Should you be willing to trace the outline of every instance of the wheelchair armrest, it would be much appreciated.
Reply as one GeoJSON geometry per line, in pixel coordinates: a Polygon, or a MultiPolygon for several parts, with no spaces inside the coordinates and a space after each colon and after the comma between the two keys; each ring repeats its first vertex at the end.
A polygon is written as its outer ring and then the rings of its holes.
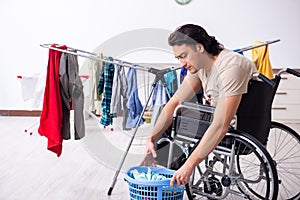
{"type": "Polygon", "coordinates": [[[171,143],[173,141],[168,137],[164,137],[160,138],[157,142],[157,144],[163,144],[161,143],[165,142],[171,143]]]}
{"type": "Polygon", "coordinates": [[[194,103],[188,102],[182,102],[182,105],[186,108],[196,109],[196,110],[212,113],[214,113],[215,109],[215,107],[205,105],[201,104],[194,103]]]}

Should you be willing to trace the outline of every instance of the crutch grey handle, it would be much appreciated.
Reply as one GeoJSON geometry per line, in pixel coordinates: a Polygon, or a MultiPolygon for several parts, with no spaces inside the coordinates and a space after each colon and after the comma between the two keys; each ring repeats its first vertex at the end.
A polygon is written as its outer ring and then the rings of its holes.
{"type": "Polygon", "coordinates": [[[275,87],[275,83],[271,80],[267,78],[267,77],[262,74],[259,73],[258,76],[258,78],[262,80],[268,84],[272,87],[275,87]]]}
{"type": "Polygon", "coordinates": [[[300,73],[298,71],[288,68],[286,68],[286,72],[295,76],[300,77],[300,73]]]}

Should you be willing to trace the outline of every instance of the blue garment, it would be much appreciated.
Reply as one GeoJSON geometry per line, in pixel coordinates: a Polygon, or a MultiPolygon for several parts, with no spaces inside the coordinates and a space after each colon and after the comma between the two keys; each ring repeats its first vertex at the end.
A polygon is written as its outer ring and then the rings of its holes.
{"type": "Polygon", "coordinates": [[[177,74],[175,70],[169,72],[164,75],[164,78],[167,84],[168,91],[171,96],[172,97],[178,88],[178,85],[177,74]]]}
{"type": "MultiPolygon", "coordinates": [[[[191,101],[197,100],[196,101],[201,104],[203,103],[202,98],[203,94],[203,90],[201,87],[200,90],[197,92],[195,98],[196,96],[196,99],[192,98],[191,101]]],[[[180,74],[180,83],[182,83],[184,78],[185,78],[186,74],[187,76],[188,70],[186,68],[182,68],[180,74]]]]}
{"type": "Polygon", "coordinates": [[[182,68],[180,74],[180,82],[181,84],[183,80],[187,74],[188,70],[186,68],[182,68]]]}
{"type": "MultiPolygon", "coordinates": [[[[101,70],[100,78],[98,86],[98,93],[100,96],[103,92],[102,109],[102,116],[100,122],[102,125],[107,126],[112,124],[112,116],[110,112],[111,99],[112,93],[113,80],[114,74],[114,65],[110,63],[106,63],[102,71],[101,70]]],[[[110,56],[108,59],[112,61],[113,60],[110,56]]]]}
{"type": "Polygon", "coordinates": [[[163,84],[162,84],[160,80],[159,80],[156,85],[154,89],[152,97],[152,101],[151,101],[149,106],[151,110],[154,105],[162,106],[160,105],[165,105],[169,100],[169,99],[166,89],[163,84]]]}
{"type": "MultiPolygon", "coordinates": [[[[136,127],[138,121],[142,113],[143,109],[143,107],[140,100],[138,96],[137,77],[136,73],[136,69],[132,68],[129,68],[127,75],[127,81],[128,85],[127,92],[127,98],[128,100],[127,105],[126,105],[129,111],[126,124],[126,128],[132,128],[136,127]]],[[[144,119],[141,119],[140,124],[141,126],[144,122],[144,119]]]]}

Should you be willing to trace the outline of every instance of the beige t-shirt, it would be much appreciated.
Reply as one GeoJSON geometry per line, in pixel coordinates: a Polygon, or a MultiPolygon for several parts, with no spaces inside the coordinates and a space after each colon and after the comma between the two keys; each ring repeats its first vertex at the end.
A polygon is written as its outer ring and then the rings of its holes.
{"type": "Polygon", "coordinates": [[[237,95],[242,94],[247,92],[248,83],[251,78],[253,73],[257,71],[255,65],[246,57],[242,55],[226,49],[220,52],[209,73],[207,73],[204,69],[200,69],[197,73],[193,74],[188,74],[186,78],[192,81],[201,81],[202,83],[204,94],[205,99],[209,101],[211,106],[216,106],[219,98],[237,95]]]}

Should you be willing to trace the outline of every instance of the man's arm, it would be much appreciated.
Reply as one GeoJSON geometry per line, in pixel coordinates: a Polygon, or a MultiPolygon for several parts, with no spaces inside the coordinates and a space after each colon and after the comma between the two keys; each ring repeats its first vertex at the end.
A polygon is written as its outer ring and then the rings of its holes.
{"type": "Polygon", "coordinates": [[[241,100],[242,95],[233,96],[227,97],[221,99],[220,98],[215,110],[213,122],[207,130],[200,142],[194,151],[190,156],[185,163],[174,175],[170,183],[173,187],[175,180],[178,185],[185,184],[187,183],[192,172],[195,167],[207,157],[209,153],[213,151],[213,150],[220,142],[227,132],[228,128],[233,117],[236,112],[238,107],[241,100]]]}

